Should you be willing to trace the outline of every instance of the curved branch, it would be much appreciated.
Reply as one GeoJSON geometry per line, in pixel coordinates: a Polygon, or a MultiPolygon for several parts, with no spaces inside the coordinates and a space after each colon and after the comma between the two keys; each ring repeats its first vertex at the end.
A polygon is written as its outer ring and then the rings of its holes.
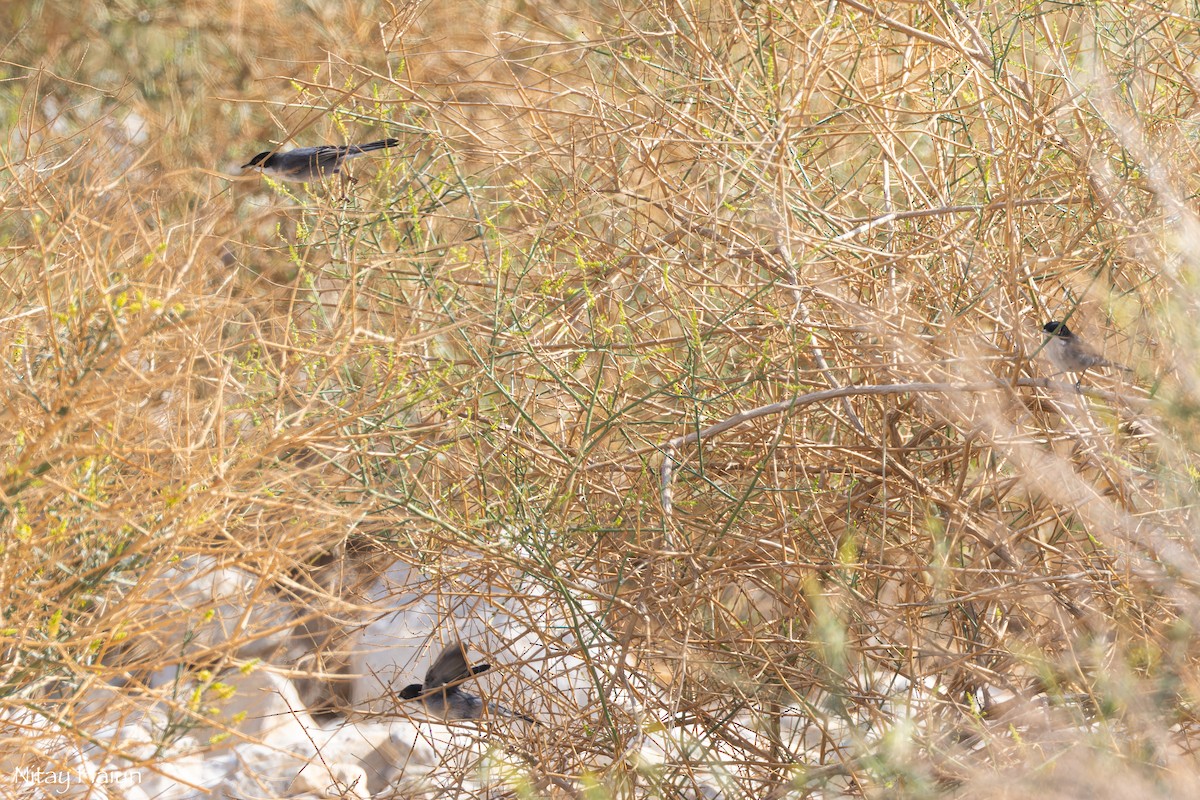
{"type": "Polygon", "coordinates": [[[924,382],[893,384],[880,384],[849,386],[813,392],[740,412],[701,430],[673,438],[663,446],[663,461],[660,471],[660,498],[666,523],[672,517],[672,480],[677,463],[676,452],[683,447],[712,438],[740,425],[763,417],[787,412],[799,407],[828,400],[859,396],[884,395],[911,393],[942,394],[996,391],[1018,387],[1050,388],[1083,393],[1097,398],[1129,400],[1128,396],[1080,387],[1044,379],[1021,378],[1014,382],[998,380],[972,383],[944,383],[924,382]]]}

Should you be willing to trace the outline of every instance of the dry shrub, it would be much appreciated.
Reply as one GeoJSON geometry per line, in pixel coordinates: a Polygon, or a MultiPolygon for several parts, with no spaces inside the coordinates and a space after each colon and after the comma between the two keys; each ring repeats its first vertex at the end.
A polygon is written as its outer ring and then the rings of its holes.
{"type": "MultiPolygon", "coordinates": [[[[118,601],[148,568],[219,553],[317,609],[310,633],[352,614],[364,585],[313,575],[351,557],[347,575],[380,571],[397,556],[433,572],[469,554],[481,580],[523,573],[571,599],[590,587],[607,610],[601,624],[577,624],[578,640],[622,653],[602,680],[643,676],[646,717],[614,712],[598,730],[567,718],[528,746],[531,775],[593,773],[611,794],[668,792],[698,770],[723,771],[730,797],[832,786],[851,793],[941,794],[1047,763],[1086,740],[1090,759],[1138,765],[1136,785],[1165,787],[1190,770],[1196,677],[1195,422],[1196,83],[1197,21],[1184,5],[1028,5],[711,3],[703,5],[258,3],[7,5],[1,89],[8,131],[0,180],[5,382],[3,428],[3,694],[12,709],[36,702],[86,732],[72,699],[111,676],[118,601]],[[357,161],[351,194],[227,179],[268,143],[338,141],[401,137],[392,158],[357,161]],[[1133,377],[1087,375],[1079,391],[1037,359],[1042,322],[1068,317],[1081,335],[1136,369],[1133,377]],[[684,717],[699,724],[699,745],[651,772],[628,756],[647,729],[684,717]]],[[[1055,772],[1054,783],[1105,794],[1082,770],[1055,772]]]]}

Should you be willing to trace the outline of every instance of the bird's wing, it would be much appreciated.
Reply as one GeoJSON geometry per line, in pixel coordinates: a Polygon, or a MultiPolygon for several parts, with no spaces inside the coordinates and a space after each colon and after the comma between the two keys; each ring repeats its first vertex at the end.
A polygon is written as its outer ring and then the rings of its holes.
{"type": "Polygon", "coordinates": [[[427,671],[424,683],[424,689],[428,691],[448,684],[461,682],[473,674],[467,663],[464,645],[459,640],[452,643],[443,650],[432,663],[427,671]]]}
{"type": "Polygon", "coordinates": [[[316,164],[325,167],[336,164],[344,154],[346,148],[332,145],[321,145],[312,147],[297,148],[277,155],[277,157],[289,164],[299,164],[303,163],[316,164]]]}
{"type": "Polygon", "coordinates": [[[296,158],[300,159],[307,158],[311,158],[319,154],[327,146],[319,146],[315,147],[311,147],[295,148],[291,150],[273,152],[276,157],[296,158]]]}
{"type": "Polygon", "coordinates": [[[1088,362],[1093,366],[1110,366],[1111,362],[1104,358],[1100,351],[1088,344],[1076,338],[1074,342],[1076,349],[1081,360],[1088,362]]]}

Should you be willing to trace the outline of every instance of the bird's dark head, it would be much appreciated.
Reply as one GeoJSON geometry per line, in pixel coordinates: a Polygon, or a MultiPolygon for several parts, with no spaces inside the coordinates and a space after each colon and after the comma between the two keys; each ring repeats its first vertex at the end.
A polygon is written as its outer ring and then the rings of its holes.
{"type": "Polygon", "coordinates": [[[1049,321],[1042,328],[1043,332],[1051,336],[1059,336],[1065,338],[1071,338],[1073,334],[1066,325],[1065,322],[1057,321],[1049,321]]]}
{"type": "Polygon", "coordinates": [[[399,698],[406,700],[414,699],[420,696],[423,692],[423,686],[420,684],[411,684],[404,687],[399,694],[399,698]]]}
{"type": "Polygon", "coordinates": [[[263,166],[267,159],[273,154],[270,150],[265,152],[262,152],[254,156],[248,163],[243,165],[241,168],[246,169],[254,167],[263,166]]]}

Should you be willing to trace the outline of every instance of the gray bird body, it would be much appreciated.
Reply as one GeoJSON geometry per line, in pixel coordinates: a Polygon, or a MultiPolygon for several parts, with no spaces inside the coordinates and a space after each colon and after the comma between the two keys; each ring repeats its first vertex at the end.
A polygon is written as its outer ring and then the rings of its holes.
{"type": "Polygon", "coordinates": [[[1076,336],[1063,322],[1053,321],[1046,323],[1042,329],[1047,338],[1044,350],[1053,366],[1060,372],[1082,373],[1090,369],[1108,367],[1129,371],[1129,368],[1106,359],[1076,336]]]}
{"type": "Polygon", "coordinates": [[[488,664],[470,666],[466,660],[465,647],[461,642],[454,642],[445,648],[430,665],[423,683],[409,685],[400,691],[400,698],[406,700],[419,699],[429,715],[448,720],[478,719],[483,716],[485,707],[492,714],[535,722],[532,718],[494,703],[485,704],[481,698],[463,689],[462,684],[472,677],[491,668],[488,664]]]}
{"type": "Polygon", "coordinates": [[[329,145],[300,148],[284,152],[267,151],[257,154],[242,169],[254,169],[279,180],[311,183],[340,173],[341,167],[346,160],[374,151],[396,146],[400,143],[398,139],[384,139],[360,145],[333,146],[329,145]]]}

